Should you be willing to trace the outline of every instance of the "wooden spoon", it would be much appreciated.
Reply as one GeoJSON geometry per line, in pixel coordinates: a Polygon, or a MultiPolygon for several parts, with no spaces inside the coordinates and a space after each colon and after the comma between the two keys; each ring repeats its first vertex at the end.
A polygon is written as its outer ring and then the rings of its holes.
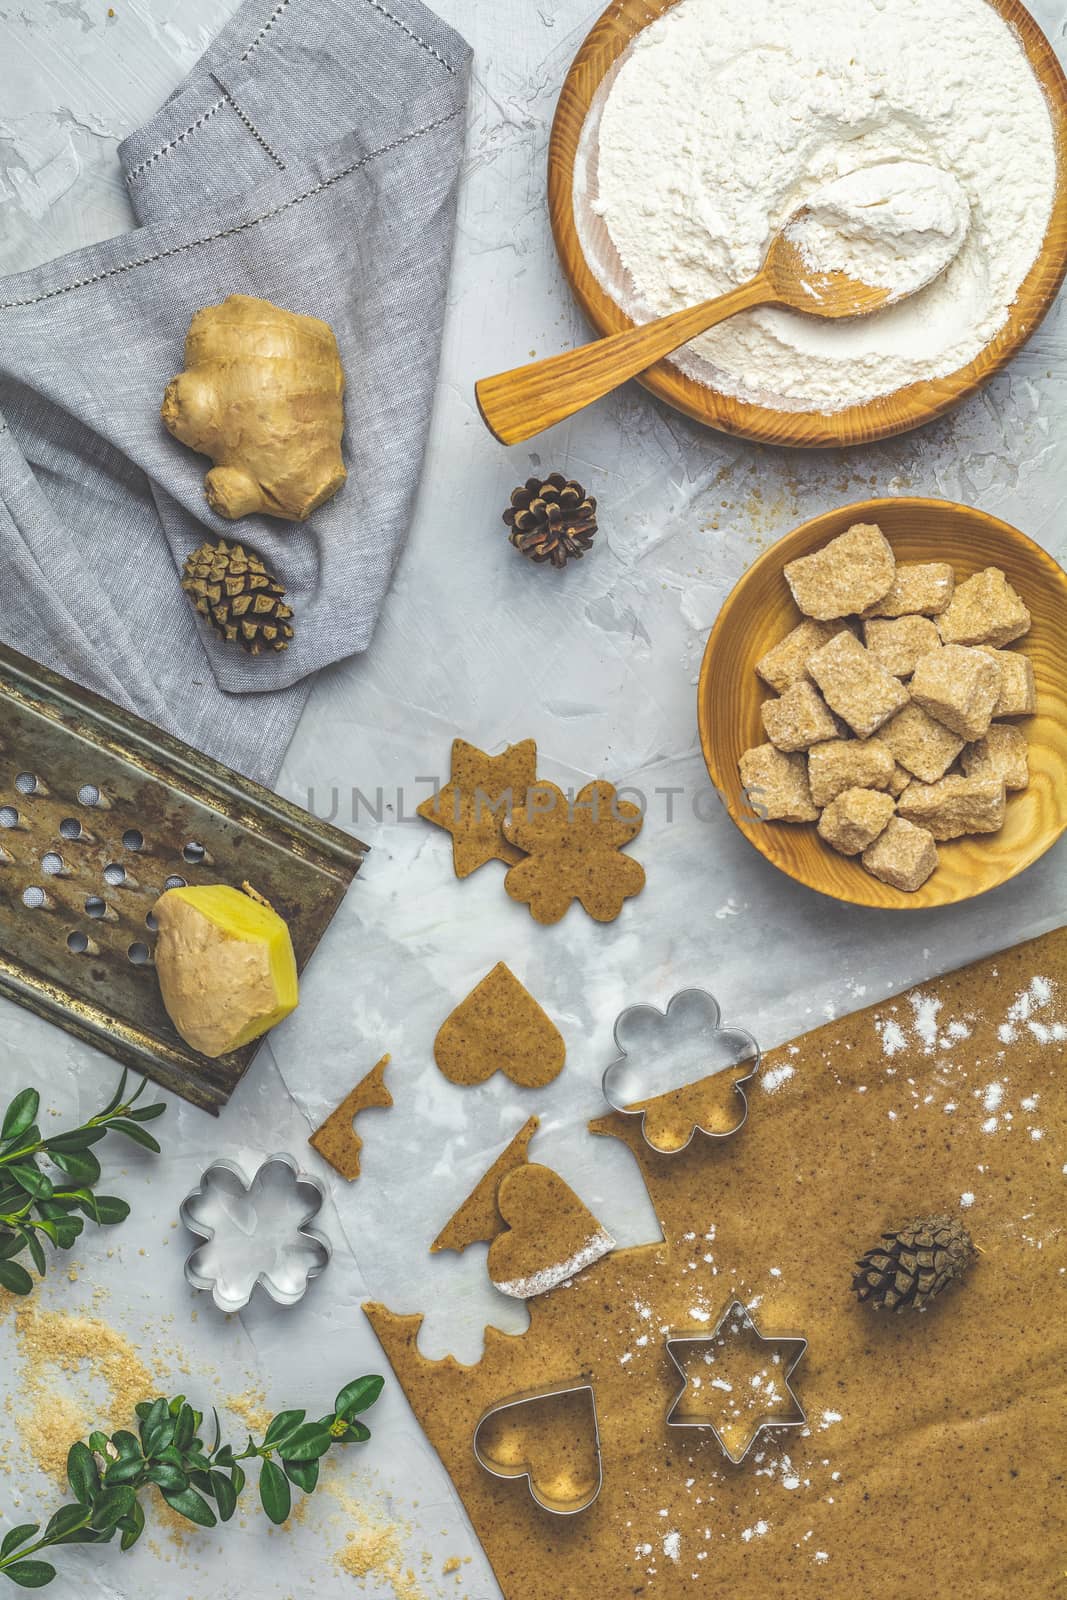
{"type": "Polygon", "coordinates": [[[868,315],[903,297],[889,289],[871,287],[838,271],[815,271],[788,236],[788,231],[805,213],[794,215],[772,242],[759,274],[726,294],[573,350],[479,381],[475,390],[480,413],[491,432],[504,444],[518,443],[561,421],[652,366],[684,344],[742,310],[762,305],[778,306],[821,318],[842,319],[868,315]]]}

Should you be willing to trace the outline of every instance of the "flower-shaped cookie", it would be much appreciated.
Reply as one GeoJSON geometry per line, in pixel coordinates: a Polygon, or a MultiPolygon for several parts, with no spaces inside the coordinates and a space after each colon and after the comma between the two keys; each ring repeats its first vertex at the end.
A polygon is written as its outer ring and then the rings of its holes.
{"type": "Polygon", "coordinates": [[[627,1008],[615,1022],[614,1038],[621,1055],[603,1073],[603,1093],[616,1112],[639,1117],[646,1142],[661,1154],[675,1154],[688,1147],[697,1132],[719,1139],[738,1131],[747,1119],[748,1103],[743,1086],[755,1076],[760,1063],[759,1045],[748,1031],[722,1027],[720,1007],[712,994],[689,988],[674,995],[663,1012],[648,1004],[627,1008]],[[735,1095],[740,1099],[740,1116],[733,1104],[735,1095]]]}
{"type": "Polygon", "coordinates": [[[262,1283],[275,1302],[291,1306],[303,1297],[309,1281],[323,1272],[332,1254],[328,1239],[306,1225],[320,1212],[325,1194],[319,1183],[301,1173],[289,1155],[274,1155],[266,1159],[250,1181],[235,1163],[219,1159],[205,1172],[200,1185],[182,1204],[179,1212],[186,1227],[205,1241],[186,1259],[186,1279],[196,1289],[210,1291],[219,1310],[229,1313],[241,1310],[248,1303],[257,1284],[262,1283]]]}
{"type": "Polygon", "coordinates": [[[540,782],[528,791],[525,808],[516,811],[504,825],[505,838],[526,853],[527,858],[508,870],[504,885],[510,897],[528,905],[535,920],[546,925],[559,922],[575,898],[596,921],[610,922],[619,916],[625,899],[639,893],[646,881],[643,866],[620,851],[639,834],[643,820],[639,807],[618,799],[614,786],[602,780],[587,784],[573,800],[555,785],[540,782]]]}

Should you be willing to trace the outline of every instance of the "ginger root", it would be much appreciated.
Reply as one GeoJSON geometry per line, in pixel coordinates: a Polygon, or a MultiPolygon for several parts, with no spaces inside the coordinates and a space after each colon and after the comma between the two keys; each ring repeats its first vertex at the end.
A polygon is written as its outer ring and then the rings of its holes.
{"type": "Polygon", "coordinates": [[[167,890],[152,907],[159,927],[154,962],[165,1008],[180,1036],[197,1051],[212,1059],[225,1055],[265,1033],[297,1007],[298,977],[288,925],[261,896],[221,884],[167,890]]]}
{"type": "Polygon", "coordinates": [[[232,520],[255,512],[302,522],[343,485],[346,475],[340,451],[345,383],[335,336],[326,322],[276,307],[266,300],[233,294],[220,305],[204,307],[193,316],[185,344],[185,369],[167,385],[161,413],[166,428],[181,442],[210,457],[215,464],[205,477],[205,495],[213,511],[232,520]]]}

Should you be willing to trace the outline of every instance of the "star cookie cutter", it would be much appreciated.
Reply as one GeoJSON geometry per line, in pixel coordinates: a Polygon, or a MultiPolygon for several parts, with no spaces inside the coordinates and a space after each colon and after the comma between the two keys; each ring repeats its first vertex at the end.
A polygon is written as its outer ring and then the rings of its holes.
{"type": "Polygon", "coordinates": [[[302,1172],[291,1155],[275,1154],[266,1158],[250,1177],[233,1161],[219,1158],[206,1169],[198,1186],[181,1203],[180,1215],[185,1227],[202,1241],[185,1261],[185,1277],[192,1288],[209,1292],[222,1312],[231,1313],[244,1309],[260,1283],[277,1304],[290,1307],[303,1298],[310,1281],[326,1269],[333,1249],[327,1237],[307,1225],[320,1213],[326,1193],[320,1182],[302,1172]]]}
{"type": "Polygon", "coordinates": [[[710,1431],[726,1457],[735,1465],[741,1465],[762,1433],[768,1429],[804,1427],[807,1422],[807,1415],[789,1381],[808,1347],[808,1339],[794,1335],[766,1336],[761,1333],[749,1311],[741,1302],[735,1299],[728,1304],[711,1333],[690,1335],[671,1335],[666,1340],[667,1354],[682,1380],[682,1387],[667,1413],[666,1424],[673,1428],[697,1428],[710,1431]],[[785,1416],[769,1411],[757,1420],[743,1448],[732,1451],[718,1427],[706,1415],[685,1411],[684,1404],[690,1392],[690,1378],[685,1356],[688,1351],[716,1344],[727,1320],[737,1317],[745,1331],[749,1331],[762,1343],[787,1350],[781,1359],[781,1379],[795,1415],[785,1416]]]}
{"type": "Polygon", "coordinates": [[[473,1437],[474,1454],[480,1466],[492,1476],[503,1481],[526,1480],[529,1494],[536,1505],[555,1516],[574,1516],[588,1509],[599,1497],[603,1484],[603,1469],[599,1426],[592,1383],[583,1381],[566,1381],[524,1393],[495,1404],[483,1413],[476,1426],[473,1437]],[[587,1395],[592,1424],[593,1448],[595,1459],[595,1481],[590,1485],[574,1484],[571,1494],[566,1492],[564,1482],[560,1482],[558,1494],[536,1482],[533,1465],[525,1457],[507,1461],[500,1455],[490,1455],[483,1433],[492,1420],[519,1413],[528,1405],[570,1395],[587,1395]]]}
{"type": "MultiPolygon", "coordinates": [[[[664,1012],[647,1003],[626,1008],[616,1019],[613,1038],[620,1054],[605,1070],[602,1081],[603,1094],[613,1110],[623,1115],[640,1117],[642,1134],[648,1147],[662,1155],[676,1155],[689,1148],[698,1132],[711,1139],[725,1139],[740,1131],[749,1117],[749,1103],[744,1087],[757,1075],[762,1057],[758,1042],[746,1030],[722,1027],[720,1006],[713,995],[696,987],[676,992],[664,1012]],[[666,1096],[643,1097],[637,1085],[644,1060],[655,1051],[657,1032],[668,1042],[673,1029],[691,1029],[698,1035],[700,1048],[720,1060],[709,1075],[752,1060],[751,1070],[732,1082],[743,1108],[737,1122],[728,1129],[708,1129],[695,1120],[683,1144],[664,1147],[650,1139],[646,1124],[646,1113],[653,1101],[666,1096]]],[[[678,1089],[692,1087],[700,1079],[690,1079],[678,1089]]]]}

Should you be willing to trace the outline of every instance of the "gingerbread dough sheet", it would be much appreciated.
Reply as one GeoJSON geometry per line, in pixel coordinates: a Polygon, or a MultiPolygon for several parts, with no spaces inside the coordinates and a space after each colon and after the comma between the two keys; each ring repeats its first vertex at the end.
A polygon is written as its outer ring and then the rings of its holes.
{"type": "Polygon", "coordinates": [[[614,1251],[563,1288],[530,1302],[530,1329],[518,1337],[487,1330],[484,1357],[474,1366],[424,1360],[415,1344],[421,1319],[372,1305],[367,1311],[420,1422],[453,1478],[508,1600],[559,1600],[561,1561],[570,1591],[678,1599],[696,1592],[833,1600],[883,1593],[897,1599],[1050,1600],[1067,1570],[1064,1419],[1067,1412],[1067,931],[1061,930],[818,1029],[766,1056],[747,1127],[734,1138],[667,1157],[650,1152],[629,1119],[609,1115],[596,1128],[630,1145],[662,1222],[664,1243],[614,1251]],[[766,1434],[736,1469],[702,1433],[671,1437],[663,1422],[678,1385],[663,1348],[664,1331],[700,1333],[734,1296],[751,1307],[764,1334],[805,1333],[811,1345],[793,1380],[809,1429],[766,1434]],[[594,1383],[603,1454],[604,1490],[588,1511],[566,1520],[537,1509],[523,1484],[495,1481],[475,1461],[471,1439],[481,1413],[507,1396],[581,1378],[594,1383]],[[888,1223],[938,1209],[962,1215],[984,1252],[967,1277],[923,1313],[892,1316],[858,1304],[849,1289],[854,1261],[888,1223]]]}

